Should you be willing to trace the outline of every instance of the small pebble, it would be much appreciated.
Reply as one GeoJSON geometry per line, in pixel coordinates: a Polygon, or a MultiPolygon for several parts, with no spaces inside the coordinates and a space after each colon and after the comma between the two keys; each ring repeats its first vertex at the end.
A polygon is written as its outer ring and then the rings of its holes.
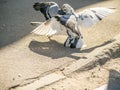
{"type": "Polygon", "coordinates": [[[15,79],[16,78],[13,78],[13,82],[15,79]]]}
{"type": "Polygon", "coordinates": [[[21,74],[18,74],[18,77],[21,77],[21,74]]]}

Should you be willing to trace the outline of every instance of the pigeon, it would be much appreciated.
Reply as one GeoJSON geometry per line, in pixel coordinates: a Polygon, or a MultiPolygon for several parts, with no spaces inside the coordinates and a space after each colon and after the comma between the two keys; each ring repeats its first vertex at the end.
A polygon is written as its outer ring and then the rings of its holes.
{"type": "Polygon", "coordinates": [[[62,15],[58,14],[55,16],[44,22],[32,31],[32,33],[39,35],[51,36],[57,34],[61,32],[64,27],[68,36],[65,42],[64,41],[64,45],[65,47],[76,48],[82,48],[84,46],[83,37],[80,31],[81,29],[81,27],[89,27],[95,24],[99,21],[100,21],[105,17],[114,12],[114,9],[110,8],[102,7],[98,7],[86,9],[81,12],[77,12],[77,14],[74,9],[68,4],[63,4],[63,7],[62,5],[61,10],[65,13],[62,15]]]}
{"type": "MultiPolygon", "coordinates": [[[[41,3],[37,2],[35,3],[34,3],[33,7],[36,11],[40,11],[44,16],[46,20],[47,20],[51,18],[58,14],[62,15],[65,14],[65,13],[60,9],[58,4],[54,2],[39,2],[41,3]]],[[[31,22],[30,21],[31,25],[36,26],[40,25],[42,22],[31,22]]]]}
{"type": "Polygon", "coordinates": [[[33,5],[33,7],[36,11],[40,11],[44,16],[46,20],[47,20],[54,16],[58,14],[60,8],[59,7],[57,3],[53,2],[39,2],[41,3],[37,2],[33,5]]]}

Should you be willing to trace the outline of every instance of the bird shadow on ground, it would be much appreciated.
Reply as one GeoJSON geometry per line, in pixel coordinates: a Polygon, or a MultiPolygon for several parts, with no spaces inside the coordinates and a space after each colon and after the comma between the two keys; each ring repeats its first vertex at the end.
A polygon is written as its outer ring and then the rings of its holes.
{"type": "Polygon", "coordinates": [[[42,55],[50,57],[53,59],[59,59],[57,58],[67,57],[72,58],[76,60],[78,60],[82,58],[85,59],[86,59],[88,58],[82,55],[80,56],[72,55],[75,53],[82,53],[80,54],[85,53],[89,53],[95,49],[102,46],[109,44],[113,42],[113,40],[110,40],[99,45],[86,49],[83,50],[77,49],[68,48],[63,46],[64,45],[60,43],[55,40],[51,40],[47,42],[41,42],[37,41],[33,40],[35,41],[31,41],[29,45],[30,50],[40,55],[42,55]]]}
{"type": "Polygon", "coordinates": [[[101,44],[87,49],[81,50],[81,53],[88,53],[92,51],[97,48],[104,46],[111,43],[115,41],[116,40],[109,40],[101,44]]]}
{"type": "Polygon", "coordinates": [[[120,73],[118,71],[111,69],[109,72],[109,78],[108,83],[107,90],[120,90],[120,73]]]}
{"type": "Polygon", "coordinates": [[[38,54],[50,57],[53,59],[56,59],[64,57],[74,58],[72,59],[78,60],[82,58],[86,58],[82,56],[71,55],[75,53],[80,53],[80,49],[73,49],[64,47],[63,44],[60,43],[54,40],[49,40],[51,41],[45,42],[31,41],[29,45],[30,50],[38,54]]]}

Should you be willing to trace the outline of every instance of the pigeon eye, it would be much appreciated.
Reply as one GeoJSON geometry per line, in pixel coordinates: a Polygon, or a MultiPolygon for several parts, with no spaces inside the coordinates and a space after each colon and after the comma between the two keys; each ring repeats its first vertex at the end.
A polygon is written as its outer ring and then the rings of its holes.
{"type": "Polygon", "coordinates": [[[66,7],[64,5],[62,8],[63,11],[66,11],[66,7]]]}
{"type": "Polygon", "coordinates": [[[63,12],[66,12],[68,10],[66,8],[62,8],[63,12]]]}
{"type": "Polygon", "coordinates": [[[63,9],[63,11],[68,11],[65,9],[63,9]]]}

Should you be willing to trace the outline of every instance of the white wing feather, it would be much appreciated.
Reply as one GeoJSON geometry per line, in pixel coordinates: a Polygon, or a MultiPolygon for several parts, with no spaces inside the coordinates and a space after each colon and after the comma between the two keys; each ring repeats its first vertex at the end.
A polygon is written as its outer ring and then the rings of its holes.
{"type": "Polygon", "coordinates": [[[78,20],[78,24],[81,26],[85,27],[89,27],[96,23],[97,22],[101,20],[103,19],[101,18],[103,18],[114,12],[114,10],[112,9],[107,8],[103,7],[96,7],[98,8],[93,8],[87,9],[81,12],[77,13],[77,15],[79,19],[78,20]]]}
{"type": "Polygon", "coordinates": [[[54,17],[52,18],[48,21],[44,22],[32,31],[32,33],[39,35],[50,36],[51,36],[60,32],[61,32],[61,25],[54,17]]]}

